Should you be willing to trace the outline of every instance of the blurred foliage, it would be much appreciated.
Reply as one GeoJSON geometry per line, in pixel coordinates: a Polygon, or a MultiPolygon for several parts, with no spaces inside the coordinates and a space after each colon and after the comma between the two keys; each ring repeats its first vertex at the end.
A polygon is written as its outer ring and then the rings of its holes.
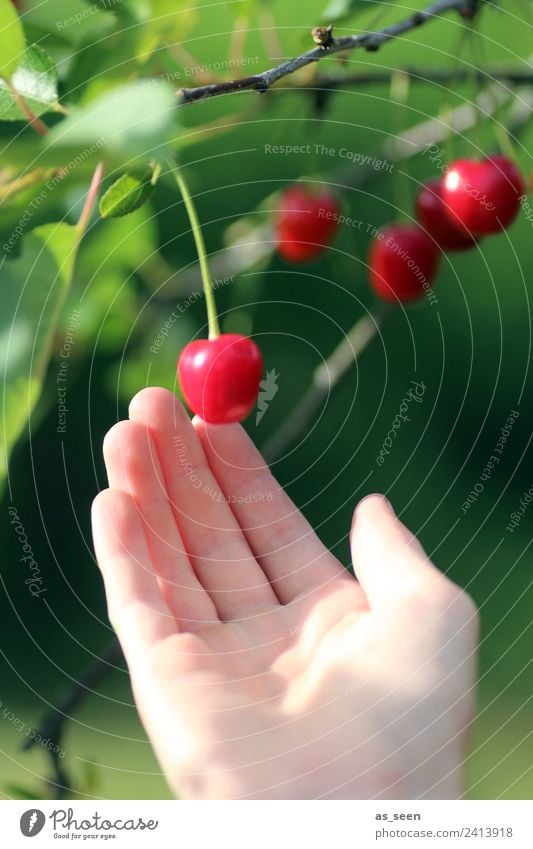
{"type": "MultiPolygon", "coordinates": [[[[16,113],[12,96],[0,125],[0,246],[5,254],[0,267],[0,360],[2,364],[2,462],[20,432],[32,436],[17,445],[10,464],[9,491],[45,580],[47,594],[39,600],[27,594],[18,541],[10,525],[5,498],[0,530],[4,552],[1,606],[2,701],[31,725],[110,638],[103,592],[91,549],[88,508],[95,493],[106,485],[101,456],[102,435],[125,412],[129,398],[144,385],[161,384],[176,392],[175,361],[180,350],[195,334],[205,334],[205,310],[195,260],[194,245],[181,200],[165,169],[143,206],[120,218],[93,217],[69,285],[55,240],[77,222],[95,163],[104,161],[106,192],[162,155],[177,154],[188,172],[213,265],[225,254],[230,232],[265,223],[278,191],[293,180],[331,181],[341,196],[345,212],[362,225],[342,228],[331,250],[316,264],[295,269],[270,254],[218,287],[216,295],[224,330],[252,332],[262,346],[267,367],[279,373],[279,393],[258,426],[247,425],[260,446],[283,420],[309,382],[313,370],[372,302],[365,263],[372,228],[413,213],[412,201],[421,182],[439,170],[428,154],[377,168],[361,182],[361,157],[377,155],[388,139],[433,116],[441,116],[474,97],[483,81],[410,85],[404,105],[394,104],[387,84],[345,87],[321,100],[288,79],[264,95],[245,93],[175,109],[175,88],[251,74],[275,64],[271,31],[259,25],[266,8],[275,20],[285,57],[312,47],[311,27],[324,22],[325,0],[211,5],[207,11],[189,0],[125,0],[92,4],[81,0],[23,0],[24,39],[9,0],[0,0],[0,33],[8,19],[12,41],[0,40],[0,64],[51,130],[43,140],[16,113]],[[57,375],[67,340],[69,355],[65,432],[58,432],[57,375]],[[173,312],[179,315],[156,353],[150,348],[173,312]],[[273,154],[272,145],[309,145],[309,153],[273,154]]],[[[438,564],[471,593],[481,608],[480,709],[468,766],[470,796],[532,797],[533,777],[521,742],[531,730],[531,515],[510,536],[504,528],[531,483],[531,430],[527,407],[531,389],[530,269],[533,256],[532,224],[523,214],[508,232],[482,242],[474,252],[445,256],[437,282],[438,307],[423,302],[396,313],[331,396],[310,432],[274,468],[326,543],[348,564],[347,534],[354,502],[371,490],[384,491],[438,564]],[[411,379],[425,381],[426,394],[381,469],[374,460],[411,379]],[[464,514],[461,507],[479,478],[512,409],[521,410],[502,459],[477,502],[464,514]]],[[[315,74],[393,70],[404,66],[461,71],[476,66],[530,70],[531,20],[521,20],[504,0],[498,8],[484,8],[474,28],[454,14],[386,45],[377,55],[358,51],[304,70],[299,81],[311,84],[315,74]]],[[[69,723],[66,744],[82,794],[139,798],[168,795],[134,710],[125,672],[117,672],[69,723]]],[[[36,788],[48,770],[45,751],[20,752],[21,735],[2,720],[0,744],[8,756],[0,776],[3,787],[36,788]]],[[[498,147],[495,122],[506,128],[523,92],[518,88],[492,120],[447,140],[441,158],[478,154],[498,147]]],[[[335,27],[336,34],[366,29],[380,12],[379,27],[399,19],[406,11],[396,4],[360,3],[361,11],[335,27]]],[[[530,173],[533,129],[528,123],[514,146],[523,173],[530,173]]],[[[0,85],[0,112],[9,93],[0,85]]]]}
{"type": "Polygon", "coordinates": [[[73,226],[61,222],[36,228],[25,241],[24,250],[20,257],[5,264],[2,270],[2,285],[0,289],[0,361],[2,369],[4,406],[0,432],[0,439],[3,447],[0,463],[0,484],[5,478],[7,457],[34,407],[49,360],[53,339],[60,314],[72,276],[75,255],[80,235],[73,226]],[[45,287],[43,279],[49,284],[45,287]]]}
{"type": "MultiPolygon", "coordinates": [[[[56,68],[45,52],[37,45],[32,45],[26,49],[23,58],[11,77],[11,85],[23,98],[33,113],[38,116],[57,108],[58,96],[58,80],[56,68]]],[[[2,120],[25,120],[25,115],[5,79],[0,79],[0,114],[2,120]]]]}

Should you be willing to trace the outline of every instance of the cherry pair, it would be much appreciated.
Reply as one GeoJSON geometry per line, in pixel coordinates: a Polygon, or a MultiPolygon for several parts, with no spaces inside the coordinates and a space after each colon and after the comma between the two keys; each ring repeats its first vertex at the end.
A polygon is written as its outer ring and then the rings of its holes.
{"type": "Polygon", "coordinates": [[[525,188],[522,176],[512,161],[503,156],[496,155],[479,161],[466,159],[456,161],[447,171],[443,179],[433,179],[421,188],[416,201],[416,214],[420,225],[393,225],[381,231],[373,242],[369,253],[369,266],[371,283],[378,297],[390,301],[408,301],[421,296],[430,287],[438,268],[441,252],[471,249],[481,237],[499,232],[509,226],[517,215],[525,188]]]}
{"type": "Polygon", "coordinates": [[[475,238],[499,232],[509,226],[516,217],[525,188],[523,179],[515,164],[505,156],[494,155],[480,161],[465,159],[456,161],[447,171],[442,181],[434,180],[421,189],[417,201],[417,216],[420,222],[444,250],[458,250],[472,247],[475,243],[475,238]]]}

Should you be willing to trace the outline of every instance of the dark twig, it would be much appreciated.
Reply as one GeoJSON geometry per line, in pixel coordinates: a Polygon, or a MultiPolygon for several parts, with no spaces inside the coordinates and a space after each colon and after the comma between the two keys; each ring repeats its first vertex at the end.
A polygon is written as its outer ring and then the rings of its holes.
{"type": "Polygon", "coordinates": [[[72,788],[72,784],[62,765],[58,752],[54,753],[53,748],[61,750],[65,724],[75,709],[83,699],[87,693],[93,692],[93,688],[100,682],[122,657],[122,653],[117,639],[115,637],[99,657],[85,670],[76,682],[65,691],[58,701],[56,707],[45,715],[40,726],[36,731],[38,736],[26,740],[23,745],[23,749],[28,749],[37,743],[38,738],[49,740],[50,744],[49,752],[52,759],[53,775],[49,783],[54,788],[55,798],[64,798],[72,788]]]}
{"type": "Polygon", "coordinates": [[[451,11],[456,11],[463,17],[472,18],[478,10],[478,0],[437,0],[424,10],[416,12],[405,19],[375,32],[366,32],[355,35],[330,38],[326,44],[318,46],[259,74],[227,82],[217,83],[191,88],[178,89],[179,102],[180,106],[200,100],[240,91],[249,90],[263,93],[279,80],[295,72],[304,67],[336,53],[361,48],[374,52],[387,42],[451,11]]]}

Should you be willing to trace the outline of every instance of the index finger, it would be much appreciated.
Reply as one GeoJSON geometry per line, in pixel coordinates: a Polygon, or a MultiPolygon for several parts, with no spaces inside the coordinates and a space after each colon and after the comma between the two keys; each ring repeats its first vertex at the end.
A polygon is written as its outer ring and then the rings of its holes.
{"type": "Polygon", "coordinates": [[[93,536],[97,560],[104,579],[110,619],[116,631],[128,663],[137,661],[159,641],[177,632],[176,620],[162,597],[157,577],[152,565],[140,517],[133,498],[128,494],[119,490],[108,489],[101,492],[94,501],[92,510],[93,536]]]}

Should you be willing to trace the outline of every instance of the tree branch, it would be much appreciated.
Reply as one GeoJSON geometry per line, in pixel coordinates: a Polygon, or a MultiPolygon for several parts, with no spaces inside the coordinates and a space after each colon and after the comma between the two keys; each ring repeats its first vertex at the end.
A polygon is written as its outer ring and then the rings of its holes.
{"type": "Polygon", "coordinates": [[[478,10],[479,0],[437,0],[424,10],[415,12],[407,18],[375,32],[366,32],[355,35],[332,38],[326,46],[318,46],[259,74],[231,81],[211,84],[192,88],[178,89],[179,107],[204,99],[246,90],[263,93],[279,80],[297,71],[301,68],[340,52],[361,48],[374,52],[387,42],[451,11],[455,11],[465,18],[472,19],[478,10]]]}
{"type": "Polygon", "coordinates": [[[80,675],[79,680],[65,690],[59,699],[56,707],[45,715],[38,729],[38,735],[27,739],[24,743],[23,749],[28,749],[35,745],[38,738],[49,740],[52,745],[48,750],[52,760],[53,774],[48,783],[54,788],[55,798],[59,799],[64,798],[73,788],[70,780],[62,765],[59,755],[52,748],[61,749],[66,722],[71,718],[72,713],[87,694],[93,692],[93,687],[101,681],[123,656],[117,639],[115,637],[99,657],[80,675]]]}

